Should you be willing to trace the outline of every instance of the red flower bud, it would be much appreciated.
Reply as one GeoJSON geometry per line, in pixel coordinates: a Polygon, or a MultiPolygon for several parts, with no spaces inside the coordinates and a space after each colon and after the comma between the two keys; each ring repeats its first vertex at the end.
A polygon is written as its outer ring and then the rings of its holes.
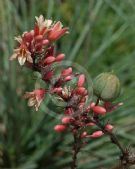
{"type": "Polygon", "coordinates": [[[85,81],[85,75],[82,74],[81,76],[80,74],[77,85],[78,87],[82,87],[84,85],[85,81]]]}
{"type": "Polygon", "coordinates": [[[68,68],[63,70],[61,73],[62,76],[67,76],[72,74],[72,68],[70,67],[68,68]]]}
{"type": "Polygon", "coordinates": [[[73,113],[73,109],[71,108],[67,108],[64,113],[66,115],[71,115],[73,113]]]}
{"type": "Polygon", "coordinates": [[[71,121],[71,117],[63,117],[62,119],[62,123],[65,124],[69,124],[71,121]]]}
{"type": "Polygon", "coordinates": [[[96,131],[91,135],[89,136],[92,138],[97,138],[101,137],[104,133],[101,131],[96,131]]]}
{"type": "Polygon", "coordinates": [[[44,40],[43,40],[42,44],[45,45],[47,45],[49,42],[50,41],[46,39],[44,40]]]}
{"type": "Polygon", "coordinates": [[[101,115],[105,115],[106,113],[106,109],[104,107],[100,106],[95,106],[91,108],[93,109],[91,110],[93,110],[95,114],[101,115]]]}
{"type": "Polygon", "coordinates": [[[41,42],[43,39],[43,35],[37,35],[35,38],[36,42],[41,42]]]}
{"type": "Polygon", "coordinates": [[[84,95],[86,93],[86,89],[84,87],[80,87],[76,89],[76,93],[79,95],[84,95]]]}
{"type": "Polygon", "coordinates": [[[32,41],[33,37],[33,33],[32,32],[28,32],[24,34],[24,39],[25,41],[30,43],[32,41]]]}
{"type": "Polygon", "coordinates": [[[85,138],[88,134],[85,130],[81,135],[81,138],[85,138]]]}
{"type": "Polygon", "coordinates": [[[69,76],[65,77],[64,81],[66,81],[64,82],[68,81],[72,80],[72,76],[69,76]]]}
{"type": "Polygon", "coordinates": [[[91,122],[86,124],[88,125],[86,126],[95,126],[95,123],[91,122]]]}
{"type": "Polygon", "coordinates": [[[59,54],[55,59],[56,62],[58,62],[62,61],[65,57],[65,55],[63,54],[59,54]]]}
{"type": "Polygon", "coordinates": [[[42,78],[43,80],[48,81],[52,78],[53,74],[54,74],[53,71],[48,71],[50,72],[45,73],[42,78]]]}
{"type": "Polygon", "coordinates": [[[57,132],[61,132],[65,131],[67,127],[65,125],[59,124],[60,125],[56,125],[54,128],[55,131],[57,132]]]}
{"type": "Polygon", "coordinates": [[[95,102],[93,102],[90,104],[90,108],[93,108],[95,106],[95,102]]]}
{"type": "Polygon", "coordinates": [[[55,61],[55,57],[51,56],[50,56],[48,57],[44,60],[45,65],[46,64],[50,64],[54,62],[55,61]]]}
{"type": "Polygon", "coordinates": [[[56,88],[53,88],[52,91],[54,93],[60,94],[62,92],[62,88],[60,87],[56,88]]]}
{"type": "Polygon", "coordinates": [[[105,127],[105,129],[109,132],[111,132],[112,131],[114,127],[110,124],[107,124],[105,127]]]}

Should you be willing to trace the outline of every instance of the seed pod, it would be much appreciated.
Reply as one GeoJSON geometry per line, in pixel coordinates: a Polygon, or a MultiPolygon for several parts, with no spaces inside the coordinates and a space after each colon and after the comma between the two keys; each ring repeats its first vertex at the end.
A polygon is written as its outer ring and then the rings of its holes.
{"type": "Polygon", "coordinates": [[[94,81],[93,90],[94,88],[94,94],[99,98],[104,101],[114,101],[120,94],[120,82],[117,76],[112,73],[102,73],[96,77],[94,81]]]}

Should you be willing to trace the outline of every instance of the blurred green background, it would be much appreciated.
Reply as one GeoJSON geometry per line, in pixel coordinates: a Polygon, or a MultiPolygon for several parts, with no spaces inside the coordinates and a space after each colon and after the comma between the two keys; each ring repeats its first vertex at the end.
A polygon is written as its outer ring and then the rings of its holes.
{"type": "MultiPolygon", "coordinates": [[[[61,38],[56,48],[66,54],[66,59],[77,63],[86,69],[93,79],[98,74],[105,71],[114,71],[120,78],[122,85],[122,93],[119,100],[125,103],[120,109],[109,115],[109,117],[116,127],[116,132],[123,143],[127,146],[135,147],[135,0],[47,0],[0,0],[0,86],[0,169],[5,168],[30,169],[68,169],[71,161],[71,148],[72,138],[70,134],[56,134],[53,130],[53,126],[59,122],[59,119],[49,116],[45,104],[42,104],[42,108],[39,112],[29,109],[22,96],[25,91],[30,91],[34,89],[36,81],[33,73],[21,67],[15,62],[10,63],[9,58],[12,53],[14,45],[14,36],[21,34],[25,31],[33,28],[34,22],[34,17],[43,14],[46,18],[50,18],[57,21],[60,20],[65,25],[70,27],[70,34],[61,38]]],[[[96,140],[90,140],[88,145],[81,152],[78,159],[79,169],[100,169],[103,167],[109,169],[118,162],[119,151],[114,145],[110,144],[108,138],[104,137],[96,140]]]]}

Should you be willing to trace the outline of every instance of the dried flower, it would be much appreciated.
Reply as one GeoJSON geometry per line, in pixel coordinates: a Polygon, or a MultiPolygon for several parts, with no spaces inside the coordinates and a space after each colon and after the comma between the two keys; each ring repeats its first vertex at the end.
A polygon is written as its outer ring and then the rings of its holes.
{"type": "Polygon", "coordinates": [[[18,61],[21,66],[24,65],[25,62],[27,61],[31,63],[33,63],[33,58],[32,60],[31,54],[24,43],[22,41],[22,43],[19,48],[15,49],[14,48],[14,53],[13,54],[10,58],[10,60],[18,59],[18,61]]]}
{"type": "Polygon", "coordinates": [[[37,112],[40,105],[43,100],[45,94],[45,90],[43,89],[37,89],[32,92],[26,92],[24,96],[24,98],[28,99],[28,106],[32,107],[33,106],[34,106],[37,112]]]}

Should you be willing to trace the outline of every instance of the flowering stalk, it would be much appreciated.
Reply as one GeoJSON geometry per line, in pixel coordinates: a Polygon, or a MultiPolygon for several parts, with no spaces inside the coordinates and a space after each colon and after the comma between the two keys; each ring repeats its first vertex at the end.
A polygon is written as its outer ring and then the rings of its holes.
{"type": "Polygon", "coordinates": [[[91,94],[87,89],[86,84],[87,80],[84,74],[74,73],[72,67],[65,68],[61,70],[60,75],[56,76],[56,72],[54,66],[55,63],[59,63],[63,61],[66,56],[62,53],[58,54],[54,52],[54,43],[62,36],[68,32],[68,28],[62,26],[61,22],[53,22],[50,20],[45,20],[41,14],[39,17],[36,17],[36,22],[33,30],[26,32],[21,36],[14,39],[18,41],[18,47],[14,51],[13,55],[11,56],[10,60],[18,59],[18,61],[21,66],[23,65],[32,70],[40,73],[42,80],[50,86],[48,89],[41,88],[39,89],[35,89],[34,91],[25,93],[24,98],[28,99],[28,106],[33,107],[38,111],[39,108],[45,97],[48,93],[52,95],[52,98],[55,94],[58,98],[58,99],[65,103],[63,118],[61,119],[61,123],[54,126],[54,130],[59,133],[70,131],[74,139],[72,151],[72,158],[71,169],[77,169],[77,156],[83,146],[91,139],[96,139],[108,134],[110,138],[111,142],[115,144],[120,150],[122,154],[121,158],[122,166],[127,167],[131,165],[135,164],[135,160],[129,151],[125,150],[114,133],[112,133],[114,126],[107,121],[103,126],[102,121],[102,117],[108,113],[113,111],[123,104],[119,103],[115,104],[111,103],[119,96],[120,90],[120,83],[118,78],[114,74],[110,73],[102,73],[95,79],[94,84],[94,94],[98,98],[96,102],[88,102],[91,94]],[[74,79],[76,80],[74,86],[72,87],[67,83],[74,79]],[[93,125],[96,130],[91,132],[93,125]]]}

